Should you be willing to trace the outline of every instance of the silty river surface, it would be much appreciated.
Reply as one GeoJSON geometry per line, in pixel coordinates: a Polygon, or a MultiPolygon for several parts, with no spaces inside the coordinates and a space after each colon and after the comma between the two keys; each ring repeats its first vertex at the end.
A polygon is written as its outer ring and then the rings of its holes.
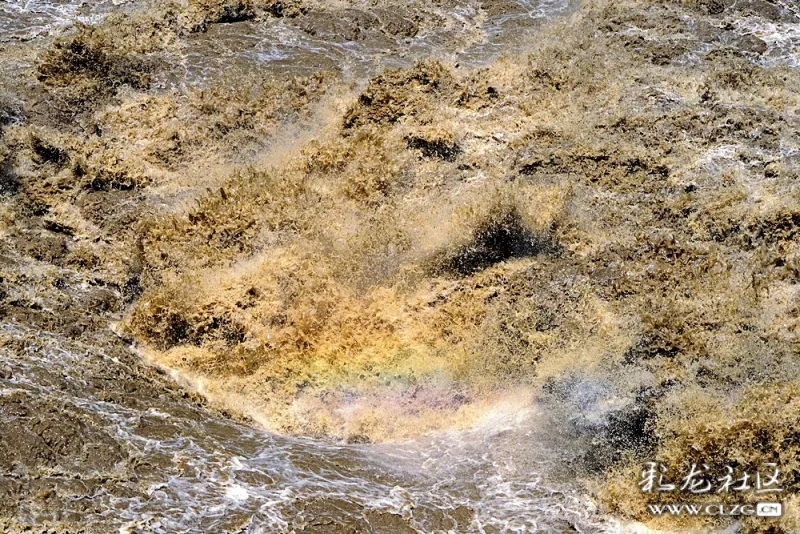
{"type": "MultiPolygon", "coordinates": [[[[531,409],[499,408],[483,425],[468,432],[451,432],[402,444],[344,445],[268,434],[206,409],[194,396],[180,391],[167,376],[143,366],[127,347],[108,331],[78,341],[12,320],[0,325],[1,393],[11,402],[18,402],[20,412],[3,424],[20,450],[13,452],[0,491],[21,496],[17,510],[7,510],[17,527],[83,523],[92,532],[392,532],[598,532],[616,529],[569,480],[548,468],[566,461],[539,436],[531,409]],[[13,461],[36,453],[38,445],[47,448],[56,465],[29,472],[13,461]],[[58,435],[77,432],[85,442],[82,450],[72,450],[58,435]],[[49,494],[32,504],[24,497],[42,492],[49,494]]],[[[524,1],[494,16],[475,21],[476,9],[468,3],[448,15],[449,26],[408,38],[398,53],[393,43],[342,40],[337,32],[309,32],[287,18],[222,25],[185,42],[180,59],[181,83],[199,85],[233,62],[245,68],[309,71],[334,67],[361,77],[383,67],[408,65],[415,59],[434,55],[474,65],[490,59],[516,39],[533,32],[546,20],[574,9],[566,0],[524,1]]],[[[92,24],[115,12],[142,9],[142,1],[97,1],[0,1],[0,42],[10,46],[52,39],[69,31],[77,23],[92,24]]],[[[95,289],[84,284],[70,289],[75,301],[91,301],[95,289]]],[[[20,258],[6,258],[19,263],[19,270],[35,269],[20,258]]],[[[29,67],[24,56],[16,68],[29,67]]]]}
{"type": "MultiPolygon", "coordinates": [[[[382,532],[619,532],[622,526],[602,515],[562,468],[571,458],[532,408],[525,402],[500,406],[473,430],[443,433],[400,444],[340,444],[268,434],[207,409],[196,396],[182,391],[166,374],[149,368],[107,327],[76,340],[21,321],[0,317],[0,393],[15,410],[6,410],[3,431],[7,442],[20,445],[7,453],[0,482],[0,491],[19,496],[18,508],[2,512],[14,520],[9,528],[51,526],[58,533],[60,524],[85,524],[88,532],[382,532]],[[19,467],[37,453],[44,458],[37,469],[19,467]],[[81,436],[81,448],[60,438],[66,434],[81,436]]],[[[405,66],[422,57],[439,57],[475,66],[494,58],[520,40],[534,36],[538,26],[577,8],[567,0],[516,0],[497,13],[480,17],[469,1],[442,16],[448,23],[419,33],[402,41],[350,40],[342,29],[311,31],[300,21],[284,18],[219,25],[182,43],[177,62],[184,75],[161,81],[163,87],[200,85],[231,64],[244,68],[308,71],[331,67],[361,78],[387,66],[405,66]]],[[[70,31],[75,23],[96,24],[111,13],[144,9],[142,1],[106,0],[93,2],[0,0],[0,46],[13,46],[46,41],[70,31]]],[[[771,48],[764,61],[797,62],[798,24],[774,25],[743,20],[771,48]]],[[[64,274],[71,298],[90,309],[101,300],[98,289],[64,274]]],[[[21,257],[6,257],[33,278],[36,267],[21,257]]],[[[47,310],[49,297],[33,294],[28,298],[47,310]]],[[[27,55],[5,72],[30,66],[27,55]]]]}

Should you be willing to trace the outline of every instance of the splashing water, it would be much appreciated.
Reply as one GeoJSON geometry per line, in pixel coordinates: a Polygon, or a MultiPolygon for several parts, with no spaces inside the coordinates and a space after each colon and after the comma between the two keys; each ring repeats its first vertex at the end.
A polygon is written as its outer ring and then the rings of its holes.
{"type": "MultiPolygon", "coordinates": [[[[20,410],[3,428],[6,440],[20,443],[21,454],[42,453],[42,466],[32,469],[11,457],[0,480],[1,488],[21,502],[14,519],[21,525],[54,525],[82,522],[98,532],[312,532],[620,532],[620,525],[602,514],[561,467],[570,459],[545,439],[544,417],[524,390],[483,418],[472,430],[443,432],[408,442],[373,445],[343,444],[269,434],[203,407],[191,394],[179,390],[168,378],[144,366],[125,344],[107,332],[93,332],[77,340],[17,321],[0,321],[0,395],[20,410]],[[75,451],[62,439],[77,436],[83,447],[75,451]],[[27,430],[36,426],[42,442],[27,430]]],[[[540,23],[577,7],[569,0],[519,1],[495,11],[480,11],[474,1],[438,10],[446,24],[398,39],[348,39],[338,30],[310,32],[301,20],[273,19],[216,25],[181,42],[177,60],[179,75],[160,81],[167,88],[201,85],[226,70],[267,69],[305,74],[328,68],[359,78],[386,67],[411,65],[418,58],[436,57],[476,67],[503,54],[534,33],[540,23]]],[[[75,22],[94,23],[113,12],[141,9],[143,2],[14,2],[0,3],[0,42],[43,40],[68,30],[75,22]]],[[[759,61],[797,66],[798,28],[796,6],[781,3],[783,16],[773,21],[756,14],[736,20],[731,31],[759,37],[767,46],[759,61]]],[[[732,161],[732,151],[721,145],[697,160],[696,165],[714,173],[732,161]]],[[[78,300],[90,292],[85,287],[71,296],[78,300]]],[[[49,307],[32,295],[40,309],[49,307]]]]}
{"type": "Polygon", "coordinates": [[[93,2],[73,1],[8,0],[0,3],[0,42],[6,42],[16,40],[30,40],[34,38],[51,34],[56,34],[72,26],[77,22],[88,24],[96,23],[109,14],[116,12],[131,10],[144,3],[140,0],[102,0],[93,2]]]}
{"type": "MultiPolygon", "coordinates": [[[[472,431],[447,433],[416,442],[376,445],[339,445],[307,439],[274,436],[225,418],[194,403],[190,397],[141,386],[139,362],[118,343],[98,338],[75,340],[16,322],[0,324],[0,361],[6,371],[0,379],[0,394],[38,412],[57,410],[70,414],[67,421],[43,418],[38,421],[60,435],[80,434],[85,448],[76,458],[65,458],[49,444],[54,461],[35,472],[14,463],[2,484],[22,500],[39,484],[56,489],[56,500],[22,506],[15,519],[22,525],[56,525],[81,517],[80,521],[102,532],[279,532],[301,529],[336,532],[358,529],[379,532],[459,532],[602,531],[607,522],[568,480],[546,481],[544,474],[552,460],[536,446],[535,417],[527,401],[492,417],[472,431]]],[[[183,82],[200,83],[235,63],[243,69],[262,67],[300,71],[335,65],[362,75],[383,66],[409,65],[413,59],[439,53],[472,63],[497,55],[523,32],[532,31],[538,21],[570,9],[570,2],[525,2],[487,20],[476,19],[476,6],[468,4],[441,15],[451,22],[440,31],[423,32],[402,42],[402,57],[378,43],[312,35],[286,19],[221,25],[187,40],[182,51],[183,82]],[[460,33],[467,34],[456,49],[447,42],[460,33]]],[[[0,41],[24,41],[60,34],[76,22],[95,23],[113,11],[138,9],[137,2],[12,2],[0,4],[0,41]]]]}
{"type": "MultiPolygon", "coordinates": [[[[171,399],[147,397],[136,392],[142,406],[133,408],[99,400],[99,393],[86,376],[86,369],[101,369],[110,377],[131,372],[130,365],[101,351],[8,322],[1,327],[4,342],[30,340],[23,357],[1,349],[0,360],[12,376],[2,380],[2,396],[23,395],[45,406],[61,406],[92,420],[95,427],[122,447],[129,461],[108,467],[103,485],[90,495],[95,511],[84,520],[107,531],[191,532],[208,531],[276,532],[329,523],[342,527],[371,526],[373,531],[388,532],[403,522],[419,532],[449,531],[470,532],[561,532],[568,526],[582,532],[603,532],[609,525],[573,486],[564,480],[547,482],[542,475],[553,460],[537,447],[533,413],[525,406],[501,410],[472,431],[448,433],[417,442],[376,445],[336,445],[305,439],[273,436],[225,419],[197,407],[171,399]]],[[[80,489],[61,490],[74,496],[59,503],[58,507],[29,507],[19,518],[22,523],[43,524],[81,509],[80,489]]],[[[75,476],[66,472],[45,474],[41,479],[64,485],[75,476]]]]}

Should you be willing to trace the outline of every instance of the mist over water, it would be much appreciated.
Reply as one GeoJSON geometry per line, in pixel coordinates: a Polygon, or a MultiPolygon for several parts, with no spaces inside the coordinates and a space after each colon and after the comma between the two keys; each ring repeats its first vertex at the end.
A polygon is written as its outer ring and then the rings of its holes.
{"type": "MultiPolygon", "coordinates": [[[[22,507],[15,516],[20,525],[58,525],[75,518],[99,532],[280,532],[305,529],[314,532],[368,531],[383,532],[497,532],[561,532],[574,529],[584,532],[604,532],[607,521],[597,514],[595,506],[562,476],[548,482],[543,473],[554,473],[561,458],[544,448],[536,429],[536,415],[523,397],[498,408],[477,428],[464,432],[447,432],[417,441],[376,445],[338,445],[314,440],[275,436],[234,422],[187,401],[133,385],[144,378],[132,360],[108,354],[86,343],[71,342],[60,336],[8,323],[2,325],[3,398],[19,399],[31,409],[46,412],[57,406],[63,414],[52,423],[54,431],[74,432],[73,419],[89,422],[91,430],[83,429],[85,443],[96,451],[61,461],[60,467],[33,471],[14,466],[2,484],[11,490],[17,485],[53,488],[58,498],[22,507]],[[122,385],[99,389],[96,369],[122,385]],[[121,403],[113,394],[118,386],[129,398],[121,403]],[[26,345],[17,355],[6,349],[16,343],[26,345]]],[[[10,433],[25,431],[10,422],[10,433]]],[[[36,452],[38,444],[19,454],[36,452]]],[[[30,437],[17,438],[24,447],[30,437]]]]}
{"type": "MultiPolygon", "coordinates": [[[[42,411],[54,406],[68,414],[66,422],[53,421],[53,432],[77,432],[90,448],[70,459],[56,454],[56,467],[33,471],[13,463],[2,484],[11,491],[26,493],[45,486],[55,492],[52,499],[24,505],[14,516],[18,525],[59,525],[78,520],[95,532],[364,532],[525,532],[600,531],[604,522],[591,502],[565,477],[547,483],[542,476],[558,459],[538,446],[529,394],[517,398],[472,430],[445,432],[417,441],[379,445],[344,445],[267,434],[204,409],[177,391],[173,396],[136,383],[144,380],[169,381],[161,376],[144,377],[135,356],[117,348],[106,354],[107,335],[91,335],[78,343],[60,334],[13,320],[2,324],[2,395],[42,411]]],[[[272,19],[221,25],[183,40],[162,88],[208,84],[223,73],[266,69],[302,75],[324,69],[343,71],[346,76],[363,77],[385,67],[408,66],[420,58],[439,57],[470,64],[489,61],[549,18],[571,9],[567,1],[509,4],[508,10],[488,18],[477,18],[477,4],[438,8],[445,24],[393,42],[369,36],[353,41],[324,26],[313,33],[298,20],[272,19]]],[[[0,7],[0,42],[47,40],[69,32],[74,23],[96,24],[112,13],[147,9],[145,2],[4,2],[0,7]]],[[[94,293],[93,282],[69,290],[77,301],[94,293]]],[[[33,438],[24,424],[9,431],[21,433],[20,446],[33,438]]],[[[45,415],[38,424],[50,425],[45,415]]]]}
{"type": "MultiPolygon", "coordinates": [[[[717,442],[712,430],[727,406],[756,406],[748,421],[757,437],[783,412],[762,407],[795,403],[797,288],[795,180],[798,166],[796,73],[800,43],[800,11],[794,2],[678,2],[630,7],[571,0],[509,0],[391,4],[258,2],[12,1],[0,3],[0,338],[0,492],[0,524],[8,532],[377,532],[644,532],[642,496],[635,490],[635,462],[657,452],[674,460],[721,448],[737,456],[741,443],[717,442]],[[710,439],[699,443],[680,433],[698,430],[710,439]]],[[[775,452],[785,463],[794,448],[775,452]]]]}

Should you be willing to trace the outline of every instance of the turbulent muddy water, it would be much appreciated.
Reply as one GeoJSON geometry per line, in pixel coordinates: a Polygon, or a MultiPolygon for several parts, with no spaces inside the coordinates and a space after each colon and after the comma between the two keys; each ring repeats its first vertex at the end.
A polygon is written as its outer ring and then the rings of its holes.
{"type": "Polygon", "coordinates": [[[398,39],[392,39],[373,31],[368,22],[366,30],[359,26],[365,21],[342,22],[326,17],[299,22],[282,20],[269,24],[242,22],[235,31],[219,26],[188,42],[183,52],[185,68],[190,82],[199,83],[212,77],[214,73],[234,66],[243,70],[265,68],[310,74],[321,69],[342,69],[347,75],[360,78],[386,67],[408,66],[416,60],[427,58],[450,58],[465,65],[486,63],[507,49],[518,45],[534,32],[536,27],[549,18],[569,12],[577,2],[568,0],[504,2],[497,13],[482,13],[478,4],[468,3],[438,7],[433,11],[441,18],[442,26],[423,29],[414,35],[412,31],[400,34],[398,39]]]}
{"type": "MultiPolygon", "coordinates": [[[[58,532],[87,529],[92,532],[463,532],[602,531],[608,523],[556,464],[567,459],[547,450],[537,434],[527,392],[486,416],[478,428],[400,443],[380,445],[341,445],[269,434],[202,407],[197,398],[182,392],[165,377],[143,366],[121,341],[104,331],[109,323],[104,319],[88,328],[78,342],[28,316],[1,323],[2,398],[15,407],[4,414],[4,443],[18,449],[6,452],[2,485],[6,530],[51,528],[58,532]]],[[[443,24],[395,42],[375,35],[349,39],[347,32],[362,30],[327,19],[299,23],[295,20],[246,21],[218,26],[185,40],[173,57],[177,65],[162,82],[162,87],[204,84],[227,70],[287,70],[298,73],[337,68],[350,77],[362,77],[386,66],[405,66],[422,57],[447,57],[474,64],[488,61],[548,19],[574,8],[567,1],[507,3],[497,13],[481,14],[469,3],[438,8],[443,24]]],[[[9,2],[0,3],[0,41],[38,43],[69,32],[74,23],[94,24],[113,12],[142,10],[143,2],[9,2]]],[[[67,270],[59,274],[9,255],[4,259],[31,280],[55,274],[73,310],[65,321],[81,323],[98,303],[94,295],[105,290],[67,270]]],[[[33,282],[27,297],[35,310],[51,310],[47,295],[36,294],[33,282]]],[[[33,54],[12,56],[13,69],[26,69],[33,54]]]]}
{"type": "MultiPolygon", "coordinates": [[[[428,2],[97,1],[0,1],[0,527],[7,532],[279,532],[350,533],[649,532],[636,477],[640,463],[656,456],[675,462],[775,462],[796,473],[800,445],[797,347],[800,257],[798,227],[800,9],[790,1],[439,0],[428,2]]],[[[796,532],[800,519],[788,513],[780,525],[725,520],[677,525],[678,530],[796,532]]],[[[798,476],[786,479],[787,501],[797,504],[798,476]]]]}
{"type": "MultiPolygon", "coordinates": [[[[243,20],[228,24],[212,26],[209,30],[184,41],[171,60],[176,63],[176,70],[170,78],[161,82],[168,85],[204,84],[223,71],[269,70],[275,72],[283,70],[298,74],[329,70],[341,70],[349,76],[361,78],[386,66],[408,66],[415,60],[427,58],[451,58],[467,65],[485,63],[510,48],[518,46],[534,33],[537,26],[550,18],[567,13],[578,5],[576,0],[500,1],[491,10],[482,10],[478,2],[431,5],[439,24],[418,29],[413,21],[381,9],[361,13],[350,20],[331,14],[253,21],[243,20]],[[382,19],[391,20],[396,16],[402,21],[394,34],[376,31],[382,19]]],[[[142,11],[148,4],[141,0],[107,2],[6,2],[0,5],[0,42],[16,42],[63,34],[77,23],[92,24],[113,13],[142,11]]]]}
{"type": "Polygon", "coordinates": [[[56,2],[44,1],[9,0],[0,5],[0,41],[5,42],[12,40],[28,40],[56,33],[68,28],[77,22],[86,23],[98,22],[103,16],[117,11],[135,7],[136,1],[112,0],[95,2],[63,1],[56,2]]]}
{"type": "Polygon", "coordinates": [[[551,453],[542,453],[527,412],[502,411],[472,432],[445,434],[418,442],[378,446],[335,445],[269,435],[218,416],[188,402],[136,384],[147,379],[132,363],[84,344],[68,344],[56,335],[27,331],[20,325],[3,324],[2,337],[6,347],[18,341],[26,346],[16,357],[3,350],[3,397],[16,400],[28,424],[5,421],[20,450],[10,453],[20,459],[34,453],[59,465],[26,472],[10,461],[12,472],[4,477],[3,490],[22,498],[13,522],[22,525],[53,525],[56,530],[80,523],[95,532],[282,532],[294,530],[315,532],[554,531],[594,531],[603,523],[589,501],[579,495],[566,481],[542,481],[541,474],[554,459],[551,453]],[[45,445],[30,434],[44,426],[45,445]],[[77,436],[82,441],[75,450],[64,444],[77,436]],[[106,390],[97,384],[104,380],[117,382],[106,390]],[[116,391],[129,398],[121,402],[116,391]]]}

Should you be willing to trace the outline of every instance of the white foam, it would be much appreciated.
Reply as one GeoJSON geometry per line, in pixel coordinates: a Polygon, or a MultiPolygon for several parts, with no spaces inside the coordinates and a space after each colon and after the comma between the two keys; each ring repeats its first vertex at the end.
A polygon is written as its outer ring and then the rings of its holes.
{"type": "Polygon", "coordinates": [[[226,498],[236,501],[246,501],[250,497],[249,493],[247,489],[240,485],[233,485],[226,489],[225,494],[226,498]]]}

